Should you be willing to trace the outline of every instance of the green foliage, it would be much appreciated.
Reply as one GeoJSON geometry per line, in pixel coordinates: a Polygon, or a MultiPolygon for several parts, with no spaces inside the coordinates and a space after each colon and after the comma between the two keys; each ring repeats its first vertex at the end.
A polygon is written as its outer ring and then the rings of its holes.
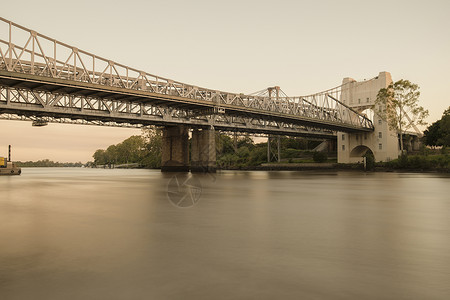
{"type": "MultiPolygon", "coordinates": [[[[162,140],[162,131],[155,128],[142,130],[142,136],[133,136],[118,144],[109,146],[106,150],[102,149],[98,149],[93,155],[94,160],[93,165],[99,165],[137,163],[141,166],[148,168],[160,168],[161,164],[162,140]]],[[[255,144],[253,140],[247,136],[234,136],[218,133],[216,135],[216,160],[218,168],[243,168],[257,166],[267,162],[267,143],[261,143],[255,144]]],[[[291,162],[294,162],[294,158],[306,158],[311,159],[312,152],[303,150],[312,147],[308,140],[296,138],[281,138],[281,144],[282,148],[281,157],[287,159],[291,162]]],[[[322,153],[318,155],[325,156],[324,162],[327,159],[326,154],[322,153]]]]}
{"type": "Polygon", "coordinates": [[[450,166],[450,155],[430,155],[426,156],[422,155],[411,155],[413,156],[401,155],[398,159],[388,162],[384,164],[388,167],[396,169],[402,169],[425,170],[437,169],[444,170],[449,170],[450,166]]]}
{"type": "Polygon", "coordinates": [[[252,139],[247,136],[240,137],[230,136],[223,134],[217,134],[216,142],[217,152],[217,164],[219,168],[241,168],[260,164],[266,157],[266,150],[259,145],[255,145],[252,139]]]}
{"type": "Polygon", "coordinates": [[[305,150],[309,148],[309,144],[308,140],[301,138],[294,138],[282,137],[281,140],[281,148],[284,149],[288,149],[305,150]]]}
{"type": "Polygon", "coordinates": [[[115,159],[120,163],[139,163],[145,154],[144,139],[142,136],[132,136],[121,143],[116,146],[116,153],[112,153],[116,155],[115,159]]]}
{"type": "Polygon", "coordinates": [[[248,149],[252,149],[254,145],[254,143],[252,139],[248,136],[244,136],[237,139],[237,149],[241,148],[242,147],[247,147],[248,149]]]}
{"type": "Polygon", "coordinates": [[[254,166],[260,165],[262,163],[267,162],[267,152],[266,145],[264,144],[256,144],[254,148],[250,153],[249,160],[249,165],[254,166]]]}
{"type": "Polygon", "coordinates": [[[229,168],[233,166],[237,166],[237,165],[239,158],[236,154],[232,154],[228,153],[217,158],[216,162],[218,167],[221,168],[229,168]]]}
{"type": "Polygon", "coordinates": [[[439,146],[450,147],[450,106],[444,113],[441,119],[433,123],[425,130],[424,135],[424,141],[426,145],[433,146],[439,146]]]}
{"type": "Polygon", "coordinates": [[[150,168],[160,168],[161,166],[162,139],[162,130],[155,128],[143,129],[142,135],[144,139],[144,152],[142,156],[141,164],[145,167],[150,168]]]}
{"type": "Polygon", "coordinates": [[[326,153],[322,152],[314,152],[313,157],[314,162],[316,162],[321,163],[326,161],[327,159],[328,158],[326,153]]]}
{"type": "Polygon", "coordinates": [[[35,162],[31,161],[21,162],[19,161],[15,164],[19,167],[81,167],[84,165],[80,162],[74,163],[63,163],[50,161],[49,159],[43,159],[45,160],[40,160],[35,162]]]}
{"type": "Polygon", "coordinates": [[[107,163],[108,161],[107,154],[106,156],[106,151],[102,149],[97,149],[93,155],[94,161],[95,164],[99,164],[102,165],[107,163]]]}
{"type": "Polygon", "coordinates": [[[372,152],[370,151],[368,151],[363,157],[367,158],[366,159],[366,169],[369,170],[373,170],[375,167],[375,158],[372,152]]]}
{"type": "Polygon", "coordinates": [[[304,152],[304,151],[297,149],[289,149],[282,150],[281,157],[284,158],[297,158],[301,156],[304,152]]]}
{"type": "Polygon", "coordinates": [[[407,80],[399,80],[398,82],[392,83],[386,88],[380,89],[375,102],[379,109],[375,109],[378,115],[388,123],[390,129],[400,133],[400,147],[403,152],[403,133],[411,127],[418,125],[426,125],[425,119],[429,114],[427,110],[420,106],[418,104],[420,94],[418,85],[414,84],[407,80]]]}
{"type": "Polygon", "coordinates": [[[220,168],[239,168],[259,165],[267,160],[266,147],[262,144],[255,144],[251,138],[247,136],[231,136],[220,133],[216,135],[217,165],[220,168]]]}
{"type": "MultiPolygon", "coordinates": [[[[255,144],[252,139],[245,137],[236,137],[223,134],[217,134],[216,140],[217,154],[217,164],[219,168],[241,168],[261,165],[263,163],[267,163],[267,144],[266,142],[255,144]]],[[[305,139],[299,138],[291,138],[283,137],[280,139],[281,147],[281,157],[289,162],[302,161],[300,162],[312,161],[313,152],[304,150],[316,147],[321,141],[315,141],[311,142],[305,139]]],[[[327,159],[327,155],[323,153],[318,155],[325,155],[325,162],[327,159]]]]}
{"type": "Polygon", "coordinates": [[[399,158],[398,159],[398,167],[401,168],[407,168],[408,164],[408,156],[405,154],[401,154],[399,158]]]}
{"type": "Polygon", "coordinates": [[[109,146],[106,150],[100,149],[95,152],[93,156],[95,164],[101,165],[108,164],[117,164],[136,163],[140,162],[144,155],[144,140],[142,136],[131,136],[131,137],[116,145],[109,146]]]}
{"type": "Polygon", "coordinates": [[[438,140],[440,139],[441,135],[441,128],[440,126],[441,120],[438,120],[430,125],[424,132],[424,138],[423,136],[424,142],[425,144],[431,146],[439,146],[439,144],[438,140]]]}
{"type": "Polygon", "coordinates": [[[233,139],[228,135],[222,134],[217,134],[216,137],[216,144],[217,154],[218,156],[226,154],[234,153],[235,152],[235,148],[233,139]]]}
{"type": "Polygon", "coordinates": [[[146,167],[152,168],[156,168],[160,167],[161,161],[161,155],[162,135],[161,130],[154,128],[144,129],[141,136],[132,136],[129,138],[118,144],[109,146],[106,150],[102,149],[98,149],[93,156],[94,160],[94,164],[98,165],[113,164],[117,165],[122,164],[137,163],[146,167]]]}
{"type": "Polygon", "coordinates": [[[236,152],[236,154],[237,154],[239,158],[246,160],[250,155],[250,151],[248,147],[246,146],[242,146],[241,148],[240,146],[236,152]]]}

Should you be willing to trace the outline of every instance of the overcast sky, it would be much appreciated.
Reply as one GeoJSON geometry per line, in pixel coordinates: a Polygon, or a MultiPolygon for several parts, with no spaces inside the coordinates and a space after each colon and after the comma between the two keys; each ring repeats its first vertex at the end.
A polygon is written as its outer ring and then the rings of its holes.
{"type": "MultiPolygon", "coordinates": [[[[19,1],[2,1],[1,16],[46,35],[95,54],[157,75],[208,88],[233,92],[251,93],[277,84],[290,96],[310,94],[339,85],[345,76],[360,80],[375,77],[381,71],[390,71],[394,80],[407,79],[421,86],[421,105],[430,110],[429,123],[439,119],[450,103],[448,88],[450,84],[450,0],[414,1],[360,1],[290,1],[286,0],[266,1],[229,0],[225,1],[178,0],[174,1],[104,1],[23,0],[19,1]]],[[[14,146],[14,160],[29,160],[48,159],[62,161],[90,161],[94,150],[120,142],[131,135],[140,134],[140,130],[61,124],[51,124],[42,128],[31,127],[31,123],[19,121],[0,121],[0,156],[6,154],[8,143],[14,146]]]]}

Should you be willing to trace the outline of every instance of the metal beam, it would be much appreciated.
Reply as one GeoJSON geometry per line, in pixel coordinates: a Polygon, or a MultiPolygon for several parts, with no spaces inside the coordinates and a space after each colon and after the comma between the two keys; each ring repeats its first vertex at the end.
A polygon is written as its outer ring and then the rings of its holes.
{"type": "Polygon", "coordinates": [[[7,36],[0,35],[0,80],[1,90],[6,92],[0,98],[0,112],[28,116],[43,116],[63,119],[68,116],[85,120],[147,124],[185,124],[195,126],[221,126],[230,130],[252,132],[268,132],[298,135],[305,133],[323,135],[336,131],[351,132],[372,132],[374,128],[370,120],[342,103],[339,98],[345,85],[312,95],[296,97],[287,97],[279,87],[267,88],[266,94],[250,95],[232,93],[203,88],[154,75],[98,56],[56,40],[0,17],[0,23],[4,23],[9,29],[7,36]],[[205,117],[192,117],[196,112],[209,110],[215,112],[205,117]],[[16,37],[16,32],[29,37],[24,43],[16,37]]]}

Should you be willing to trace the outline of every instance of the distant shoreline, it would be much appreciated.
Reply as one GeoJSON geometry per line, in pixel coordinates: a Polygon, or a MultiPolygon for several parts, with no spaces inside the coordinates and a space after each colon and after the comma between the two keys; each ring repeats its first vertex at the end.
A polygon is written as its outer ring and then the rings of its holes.
{"type": "Polygon", "coordinates": [[[411,168],[394,168],[382,166],[376,166],[370,170],[364,170],[363,164],[349,164],[327,163],[306,163],[302,164],[264,164],[260,166],[250,167],[222,168],[217,168],[217,170],[231,170],[254,171],[308,171],[315,170],[320,171],[322,170],[327,171],[331,170],[342,171],[350,171],[373,172],[395,172],[432,173],[449,173],[450,169],[446,168],[433,168],[429,169],[411,168]]]}
{"type": "MultiPolygon", "coordinates": [[[[222,170],[239,171],[323,171],[328,171],[332,170],[341,171],[381,172],[402,172],[425,173],[449,173],[450,169],[448,168],[431,167],[426,169],[422,168],[412,168],[406,167],[402,168],[398,167],[397,168],[384,165],[376,165],[373,168],[365,170],[361,163],[350,164],[334,163],[265,163],[258,166],[239,166],[222,168],[217,166],[218,171],[222,170]]],[[[116,166],[112,165],[111,168],[103,166],[96,166],[98,167],[91,166],[69,165],[52,165],[48,166],[36,165],[26,165],[21,168],[79,168],[110,169],[149,169],[160,170],[160,168],[146,168],[142,166],[136,165],[124,167],[125,166],[116,166]]]]}

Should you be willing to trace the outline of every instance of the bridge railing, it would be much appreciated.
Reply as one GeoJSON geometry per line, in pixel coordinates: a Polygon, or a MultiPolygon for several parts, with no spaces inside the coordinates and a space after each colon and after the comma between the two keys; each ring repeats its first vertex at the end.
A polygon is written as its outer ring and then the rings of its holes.
{"type": "Polygon", "coordinates": [[[340,95],[340,87],[313,95],[298,97],[280,97],[276,98],[225,92],[209,89],[187,84],[145,72],[107,59],[77,48],[49,37],[0,17],[0,68],[12,72],[24,73],[105,86],[116,87],[178,97],[210,102],[216,106],[229,105],[271,112],[277,114],[297,116],[336,123],[343,123],[366,128],[373,128],[372,123],[368,119],[349,108],[339,101],[340,95]]]}

